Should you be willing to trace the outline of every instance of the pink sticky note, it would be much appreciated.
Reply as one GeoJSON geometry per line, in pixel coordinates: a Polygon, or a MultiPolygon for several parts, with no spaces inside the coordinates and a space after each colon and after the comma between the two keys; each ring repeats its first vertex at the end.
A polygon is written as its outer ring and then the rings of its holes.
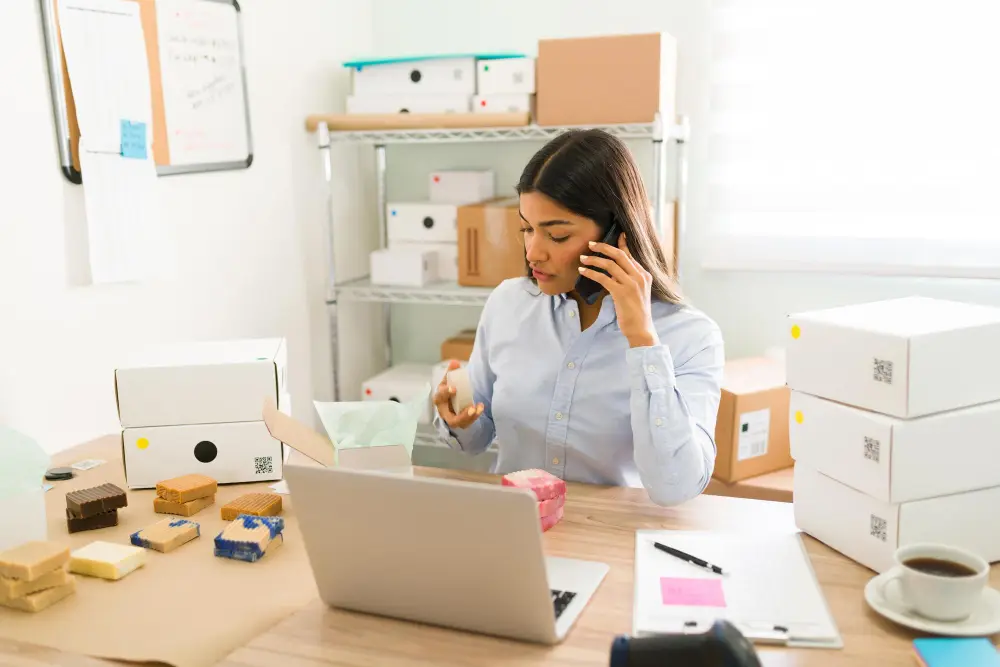
{"type": "Polygon", "coordinates": [[[661,584],[662,600],[664,605],[722,607],[726,606],[721,579],[675,578],[661,577],[661,584]]]}

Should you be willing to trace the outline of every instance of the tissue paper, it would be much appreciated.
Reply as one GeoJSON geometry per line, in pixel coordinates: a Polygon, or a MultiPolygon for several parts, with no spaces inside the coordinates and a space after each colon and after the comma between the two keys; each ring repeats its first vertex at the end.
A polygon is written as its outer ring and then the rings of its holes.
{"type": "Polygon", "coordinates": [[[0,425],[0,516],[4,516],[4,524],[0,534],[0,551],[34,540],[43,541],[47,539],[47,528],[43,482],[44,473],[50,464],[50,458],[34,440],[8,427],[0,425]]]}

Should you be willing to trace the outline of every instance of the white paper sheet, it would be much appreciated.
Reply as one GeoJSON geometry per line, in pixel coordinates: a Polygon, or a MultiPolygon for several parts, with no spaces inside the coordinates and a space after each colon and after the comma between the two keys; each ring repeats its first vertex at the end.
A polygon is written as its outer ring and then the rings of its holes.
{"type": "Polygon", "coordinates": [[[158,0],[156,4],[159,46],[166,121],[172,165],[232,162],[244,160],[250,152],[247,127],[236,8],[227,3],[181,0],[158,0]]]}

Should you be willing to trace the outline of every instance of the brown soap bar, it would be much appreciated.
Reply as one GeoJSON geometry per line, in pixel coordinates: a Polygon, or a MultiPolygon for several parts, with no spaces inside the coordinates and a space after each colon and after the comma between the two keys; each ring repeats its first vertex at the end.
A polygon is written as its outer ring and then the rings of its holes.
{"type": "Polygon", "coordinates": [[[116,485],[108,483],[98,486],[66,493],[67,508],[75,518],[86,518],[91,516],[127,506],[127,497],[124,491],[116,485]]]}
{"type": "Polygon", "coordinates": [[[257,516],[276,516],[282,512],[282,499],[279,494],[269,493],[247,493],[229,502],[221,508],[221,519],[229,521],[235,520],[241,514],[245,514],[257,516]]]}
{"type": "Polygon", "coordinates": [[[215,495],[217,490],[217,481],[204,475],[196,474],[190,474],[158,482],[156,486],[157,496],[168,501],[182,503],[201,498],[215,495]]]}
{"type": "Polygon", "coordinates": [[[207,497],[200,498],[182,503],[172,502],[159,497],[155,497],[153,503],[154,512],[159,513],[170,514],[188,517],[192,516],[215,502],[215,495],[207,497]]]}
{"type": "Polygon", "coordinates": [[[66,565],[69,561],[70,553],[66,546],[50,541],[30,541],[0,553],[0,576],[10,579],[22,581],[33,581],[45,574],[66,565]]]}
{"type": "Polygon", "coordinates": [[[0,605],[11,608],[29,612],[36,612],[41,611],[66,598],[76,592],[76,577],[69,577],[68,581],[61,585],[49,588],[21,597],[0,601],[0,605]]]}
{"type": "Polygon", "coordinates": [[[67,524],[69,533],[73,533],[110,527],[118,525],[118,516],[117,509],[86,517],[74,517],[71,510],[67,509],[67,524]]]}
{"type": "Polygon", "coordinates": [[[44,574],[32,581],[21,581],[0,576],[0,602],[29,595],[42,590],[65,584],[70,578],[67,568],[64,566],[44,574]]]}

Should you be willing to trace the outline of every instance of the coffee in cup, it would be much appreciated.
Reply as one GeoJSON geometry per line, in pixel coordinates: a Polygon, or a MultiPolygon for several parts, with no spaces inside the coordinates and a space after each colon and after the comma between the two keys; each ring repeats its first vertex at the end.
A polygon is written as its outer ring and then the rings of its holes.
{"type": "Polygon", "coordinates": [[[895,554],[896,565],[884,578],[881,586],[884,598],[889,586],[896,586],[904,604],[911,610],[929,619],[941,621],[962,621],[973,612],[980,601],[989,578],[989,564],[981,557],[967,550],[938,544],[914,544],[899,548],[895,554]]]}

